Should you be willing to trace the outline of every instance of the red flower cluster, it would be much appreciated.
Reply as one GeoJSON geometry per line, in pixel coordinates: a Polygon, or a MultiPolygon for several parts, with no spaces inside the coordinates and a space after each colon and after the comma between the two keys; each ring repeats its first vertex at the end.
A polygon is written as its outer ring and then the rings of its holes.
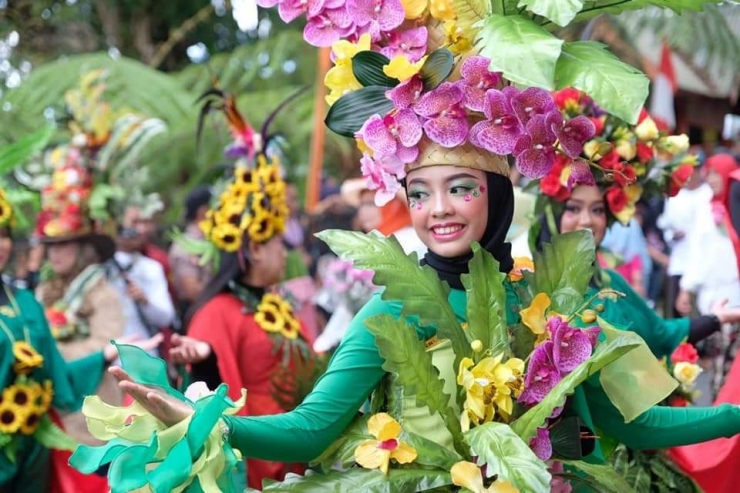
{"type": "Polygon", "coordinates": [[[552,168],[549,174],[542,178],[539,186],[544,194],[554,198],[557,202],[564,202],[570,197],[570,193],[566,185],[562,183],[561,176],[566,166],[570,164],[571,159],[563,155],[558,155],[552,168]]]}
{"type": "Polygon", "coordinates": [[[698,353],[696,349],[691,343],[686,342],[679,345],[674,351],[671,355],[671,362],[674,364],[681,362],[684,362],[693,364],[697,363],[699,357],[698,353]]]}
{"type": "Polygon", "coordinates": [[[668,193],[670,197],[676,196],[680,190],[686,183],[694,172],[694,166],[690,164],[682,164],[672,172],[670,180],[668,193]]]}

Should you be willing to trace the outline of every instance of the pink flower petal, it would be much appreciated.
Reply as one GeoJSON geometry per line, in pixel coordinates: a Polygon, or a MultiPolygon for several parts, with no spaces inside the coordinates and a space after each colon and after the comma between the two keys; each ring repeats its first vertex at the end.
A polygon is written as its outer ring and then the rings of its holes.
{"type": "Polygon", "coordinates": [[[256,3],[259,7],[267,9],[268,8],[272,8],[279,4],[281,0],[257,0],[256,3]]]}
{"type": "Polygon", "coordinates": [[[403,23],[405,16],[403,7],[400,0],[347,0],[346,4],[347,10],[355,24],[359,26],[364,26],[371,23],[376,23],[381,31],[391,31],[403,23]]]}
{"type": "Polygon", "coordinates": [[[393,31],[385,33],[386,39],[386,46],[380,49],[380,52],[391,59],[397,56],[405,56],[413,63],[418,61],[426,54],[428,33],[426,27],[421,27],[408,29],[399,33],[393,31]]]}
{"type": "Polygon", "coordinates": [[[464,94],[464,102],[468,109],[475,111],[483,111],[486,103],[486,92],[490,89],[495,88],[501,81],[501,74],[497,72],[493,72],[489,70],[490,60],[482,56],[474,56],[465,60],[461,67],[461,73],[462,79],[460,82],[463,88],[464,94]]]}
{"type": "Polygon", "coordinates": [[[536,115],[542,115],[557,109],[551,95],[548,91],[538,88],[530,87],[511,98],[511,104],[522,125],[526,126],[530,119],[536,115]]]}
{"type": "Polygon", "coordinates": [[[344,8],[324,10],[321,14],[310,18],[304,29],[304,39],[309,43],[318,47],[329,47],[337,41],[348,36],[353,32],[355,28],[350,17],[344,8]]]}
{"type": "Polygon", "coordinates": [[[544,461],[548,460],[552,457],[553,451],[548,429],[546,428],[537,428],[537,435],[530,442],[530,447],[538,458],[544,461]]]}
{"type": "Polygon", "coordinates": [[[556,367],[563,376],[571,372],[591,356],[594,346],[592,342],[598,336],[598,332],[589,328],[590,332],[568,326],[564,321],[555,326],[552,332],[553,341],[553,361],[556,367]]]}
{"type": "Polygon", "coordinates": [[[567,181],[567,186],[569,193],[577,185],[595,186],[596,184],[595,179],[589,165],[585,160],[577,159],[570,164],[571,168],[571,172],[567,181]]]}
{"type": "Polygon", "coordinates": [[[457,84],[445,82],[432,91],[425,94],[419,99],[414,107],[414,111],[421,116],[430,118],[435,117],[444,111],[449,110],[452,106],[460,103],[463,98],[463,91],[457,84]]]}
{"type": "Polygon", "coordinates": [[[552,360],[552,355],[553,341],[546,341],[535,349],[530,358],[525,376],[524,389],[518,400],[527,405],[533,405],[542,401],[545,397],[557,384],[560,381],[561,377],[552,360]]]}
{"type": "Polygon", "coordinates": [[[581,153],[583,149],[583,145],[595,135],[596,128],[593,122],[583,114],[569,120],[559,128],[555,129],[555,132],[563,150],[569,157],[574,158],[578,157],[581,153]]]}
{"type": "Polygon", "coordinates": [[[520,172],[525,176],[532,179],[538,179],[547,175],[551,170],[555,160],[555,151],[551,148],[531,148],[516,155],[516,165],[520,172]]]}
{"type": "Polygon", "coordinates": [[[396,154],[400,161],[406,164],[413,163],[418,158],[419,152],[418,146],[414,145],[415,146],[407,147],[401,146],[397,149],[396,154]]]}
{"type": "Polygon", "coordinates": [[[359,134],[374,153],[378,155],[382,155],[395,154],[397,147],[397,143],[396,139],[389,131],[383,118],[376,114],[372,116],[368,119],[360,130],[359,134]]]}
{"type": "Polygon", "coordinates": [[[422,127],[418,117],[411,109],[400,110],[395,117],[395,122],[398,132],[398,140],[403,146],[408,147],[415,146],[421,140],[422,134],[422,127]]]}
{"type": "Polygon", "coordinates": [[[474,145],[480,148],[485,149],[496,154],[503,155],[511,153],[518,137],[522,134],[519,127],[508,128],[501,124],[496,124],[489,120],[485,120],[476,123],[470,130],[469,139],[474,145]]]}
{"type": "Polygon", "coordinates": [[[301,16],[305,14],[310,17],[319,15],[324,7],[324,0],[283,0],[278,3],[278,11],[279,15],[284,22],[289,23],[301,16]]]}
{"type": "Polygon", "coordinates": [[[467,118],[449,117],[438,117],[438,118],[427,120],[423,126],[425,132],[430,139],[444,147],[449,148],[455,147],[462,144],[468,136],[469,126],[467,118]]]}

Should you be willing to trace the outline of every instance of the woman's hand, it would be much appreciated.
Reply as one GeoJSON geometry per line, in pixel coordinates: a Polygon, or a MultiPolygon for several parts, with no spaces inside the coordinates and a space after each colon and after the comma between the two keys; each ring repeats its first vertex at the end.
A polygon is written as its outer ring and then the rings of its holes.
{"type": "Polygon", "coordinates": [[[134,382],[128,374],[121,367],[110,367],[109,372],[118,380],[120,388],[131,396],[151,414],[167,426],[172,426],[182,421],[190,416],[193,412],[193,408],[181,401],[172,397],[161,391],[134,382]]]}
{"type": "Polygon", "coordinates": [[[683,316],[688,316],[691,314],[692,308],[690,293],[682,289],[676,299],[675,303],[677,311],[683,316]]]}
{"type": "Polygon", "coordinates": [[[721,324],[731,324],[740,322],[740,307],[733,307],[729,308],[727,307],[728,299],[723,299],[715,304],[712,308],[712,312],[719,320],[721,324]]]}
{"type": "MultiPolygon", "coordinates": [[[[156,348],[163,342],[163,334],[158,333],[147,339],[142,339],[138,336],[125,336],[116,340],[117,343],[122,344],[126,344],[136,346],[147,352],[156,348]]],[[[104,357],[107,363],[110,363],[117,359],[118,355],[118,350],[113,344],[109,344],[104,347],[103,351],[104,357]]]]}
{"type": "Polygon", "coordinates": [[[171,339],[171,348],[169,354],[171,362],[178,364],[189,364],[202,362],[211,355],[212,349],[208,343],[191,337],[174,334],[171,339]]]}

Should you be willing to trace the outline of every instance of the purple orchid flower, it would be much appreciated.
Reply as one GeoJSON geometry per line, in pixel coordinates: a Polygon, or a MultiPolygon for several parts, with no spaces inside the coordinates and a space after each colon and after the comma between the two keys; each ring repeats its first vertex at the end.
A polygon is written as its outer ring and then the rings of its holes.
{"type": "Polygon", "coordinates": [[[309,18],[304,30],[304,39],[309,43],[318,47],[329,47],[337,41],[352,34],[356,27],[347,11],[343,6],[336,8],[328,8],[320,12],[319,14],[309,18]]]}
{"type": "MultiPolygon", "coordinates": [[[[278,5],[278,12],[280,17],[285,23],[289,23],[301,16],[305,14],[310,18],[319,15],[325,7],[325,3],[324,0],[282,0],[278,2],[274,2],[278,5]]],[[[269,0],[269,4],[274,0],[269,0]]]]}
{"type": "Polygon", "coordinates": [[[428,33],[426,27],[419,27],[405,30],[398,33],[394,31],[386,33],[386,46],[379,50],[382,54],[391,59],[401,55],[406,56],[409,61],[414,63],[420,60],[426,54],[428,33]]]}
{"type": "Polygon", "coordinates": [[[538,458],[544,461],[548,460],[552,457],[553,451],[552,444],[550,440],[549,431],[547,428],[537,428],[537,434],[530,442],[530,447],[538,458]]]}
{"type": "Polygon", "coordinates": [[[548,327],[552,335],[552,350],[553,362],[561,375],[565,375],[571,372],[590,357],[592,353],[600,331],[598,327],[583,329],[573,328],[568,325],[567,322],[559,317],[553,317],[548,322],[548,327]]]}
{"type": "Polygon", "coordinates": [[[423,95],[414,106],[414,111],[420,116],[426,119],[423,125],[425,133],[431,140],[444,147],[451,148],[462,144],[468,136],[469,128],[467,113],[462,104],[464,95],[462,89],[454,83],[445,82],[432,91],[423,95]]]}
{"type": "Polygon", "coordinates": [[[473,126],[470,132],[470,141],[476,146],[497,154],[502,155],[511,153],[518,139],[522,135],[523,130],[511,106],[510,100],[512,95],[518,92],[515,88],[507,87],[502,91],[491,89],[486,92],[484,102],[484,110],[487,120],[480,121],[473,126]]]}
{"type": "Polygon", "coordinates": [[[583,145],[595,135],[596,128],[593,122],[587,117],[583,115],[576,116],[564,123],[561,115],[558,122],[553,116],[551,122],[551,128],[556,135],[565,154],[572,158],[578,157],[581,153],[583,149],[583,145]]]}
{"type": "Polygon", "coordinates": [[[402,24],[405,18],[404,10],[400,0],[347,0],[346,3],[347,10],[353,22],[358,26],[365,26],[372,25],[371,32],[375,31],[386,32],[390,31],[402,24]]]}
{"type": "Polygon", "coordinates": [[[394,111],[381,118],[378,114],[370,117],[365,123],[359,133],[365,142],[373,151],[376,156],[394,155],[404,163],[412,163],[418,156],[418,150],[416,146],[422,137],[422,127],[416,114],[410,109],[394,111]]]}
{"type": "Polygon", "coordinates": [[[280,3],[281,0],[257,0],[256,3],[259,7],[267,9],[272,8],[276,6],[280,3]]]}
{"type": "Polygon", "coordinates": [[[533,179],[542,178],[548,174],[555,162],[556,156],[554,145],[556,137],[548,120],[549,115],[536,114],[526,124],[526,133],[518,137],[512,153],[516,156],[516,166],[523,175],[533,179]]]}
{"type": "Polygon", "coordinates": [[[237,142],[230,144],[224,152],[224,156],[229,158],[236,159],[243,157],[251,158],[254,153],[254,149],[250,146],[237,142]]]}
{"type": "Polygon", "coordinates": [[[511,104],[514,111],[523,126],[527,125],[530,119],[537,115],[544,115],[554,110],[558,110],[549,92],[541,88],[530,87],[518,93],[511,98],[511,104]]]}
{"type": "Polygon", "coordinates": [[[570,164],[571,170],[567,180],[567,188],[569,192],[577,185],[595,186],[596,182],[588,162],[582,159],[576,159],[570,164]]]}
{"type": "Polygon", "coordinates": [[[421,96],[423,89],[423,81],[420,75],[417,74],[402,82],[392,89],[388,90],[385,94],[388,99],[392,101],[396,109],[403,110],[413,108],[421,96]]]}
{"type": "Polygon", "coordinates": [[[463,89],[465,105],[469,110],[476,111],[484,111],[486,103],[486,92],[490,89],[494,89],[501,81],[501,72],[493,72],[489,70],[490,63],[490,59],[482,56],[472,56],[464,61],[461,66],[461,74],[462,78],[459,83],[463,89]]]}
{"type": "Polygon", "coordinates": [[[553,341],[546,341],[535,349],[531,355],[524,382],[524,390],[519,397],[518,401],[526,405],[534,405],[542,401],[553,388],[559,383],[562,378],[553,361],[552,351],[553,347],[553,341]]]}
{"type": "Polygon", "coordinates": [[[384,206],[394,198],[401,187],[398,180],[405,177],[405,173],[404,164],[395,156],[391,155],[374,158],[365,153],[361,160],[361,168],[362,174],[367,180],[367,185],[370,190],[376,190],[375,203],[378,207],[384,206]]]}

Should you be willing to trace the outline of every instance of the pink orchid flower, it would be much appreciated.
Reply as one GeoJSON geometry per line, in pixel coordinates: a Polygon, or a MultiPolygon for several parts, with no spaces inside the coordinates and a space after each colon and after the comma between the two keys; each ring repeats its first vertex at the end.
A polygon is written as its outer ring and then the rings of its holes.
{"type": "Polygon", "coordinates": [[[460,145],[466,140],[469,130],[469,125],[466,111],[462,104],[464,94],[462,89],[454,83],[445,82],[432,91],[423,95],[414,106],[414,111],[425,119],[423,126],[425,133],[431,140],[444,147],[450,148],[460,145]]]}
{"type": "Polygon", "coordinates": [[[554,112],[550,115],[535,114],[526,124],[526,133],[518,138],[512,152],[516,157],[516,166],[523,175],[533,179],[541,178],[547,175],[553,167],[556,157],[555,146],[556,137],[551,128],[551,123],[547,117],[557,118],[560,113],[554,112]]]}
{"type": "Polygon", "coordinates": [[[410,109],[394,111],[381,118],[378,114],[372,116],[367,120],[358,134],[364,141],[369,148],[373,150],[375,156],[395,155],[402,163],[412,163],[418,156],[418,150],[416,146],[422,137],[422,127],[416,114],[410,109]]]}
{"type": "Polygon", "coordinates": [[[318,47],[330,47],[337,41],[350,35],[355,31],[356,27],[353,22],[345,7],[341,6],[336,8],[328,8],[323,10],[318,14],[309,18],[303,32],[304,38],[308,43],[318,47]]]}
{"type": "Polygon", "coordinates": [[[418,61],[426,54],[427,46],[427,39],[428,35],[427,28],[422,26],[422,27],[408,29],[400,32],[391,31],[385,34],[386,42],[384,47],[380,49],[381,53],[390,59],[399,56],[405,56],[412,64],[418,61]]]}
{"type": "Polygon", "coordinates": [[[524,131],[513,111],[510,101],[512,96],[519,93],[517,89],[511,87],[507,87],[502,91],[491,89],[486,92],[484,102],[484,112],[487,119],[476,123],[470,131],[470,141],[476,146],[500,155],[508,154],[512,152],[517,141],[524,131]]]}
{"type": "Polygon", "coordinates": [[[563,123],[562,116],[559,119],[552,117],[551,129],[555,134],[565,154],[572,158],[578,157],[582,152],[584,144],[594,136],[596,129],[594,124],[588,117],[581,115],[575,117],[563,123]]]}
{"type": "Polygon", "coordinates": [[[549,92],[541,88],[530,87],[518,93],[511,98],[511,104],[514,111],[521,123],[525,127],[531,118],[537,115],[544,115],[554,110],[558,110],[549,92]]]}
{"type": "MultiPolygon", "coordinates": [[[[289,23],[303,15],[307,15],[309,18],[320,14],[325,7],[325,3],[324,0],[283,0],[275,2],[278,6],[278,12],[280,17],[285,23],[289,23]]],[[[273,3],[274,0],[268,0],[268,3],[273,3]]]]}
{"type": "Polygon", "coordinates": [[[553,361],[552,353],[553,341],[546,341],[535,349],[531,355],[525,377],[524,386],[524,390],[519,397],[518,401],[526,405],[534,405],[542,401],[553,388],[559,383],[562,378],[553,361]]]}
{"type": "Polygon", "coordinates": [[[588,162],[582,159],[576,159],[570,164],[571,170],[567,180],[567,188],[569,192],[577,185],[595,186],[596,182],[588,162]]]}
{"type": "Polygon", "coordinates": [[[413,108],[421,96],[423,89],[423,82],[420,75],[417,74],[402,82],[392,89],[388,90],[385,94],[388,99],[392,101],[396,109],[403,110],[413,108]]]}
{"type": "Polygon", "coordinates": [[[548,322],[548,328],[552,335],[552,352],[553,362],[561,375],[565,375],[571,372],[590,357],[596,344],[600,329],[596,327],[585,329],[571,328],[567,322],[559,317],[553,317],[548,322]]]}
{"type": "Polygon", "coordinates": [[[347,0],[346,3],[347,10],[354,24],[358,26],[372,26],[371,31],[387,32],[391,31],[402,24],[405,18],[403,6],[400,0],[347,0]]]}
{"type": "Polygon", "coordinates": [[[405,177],[405,172],[404,165],[396,156],[385,156],[374,158],[365,153],[361,160],[361,168],[362,174],[367,180],[367,185],[370,190],[376,190],[375,203],[378,207],[382,207],[392,200],[401,188],[401,186],[398,180],[405,177]]]}
{"type": "Polygon", "coordinates": [[[501,72],[493,72],[489,70],[490,63],[490,59],[482,56],[472,56],[465,60],[461,66],[461,74],[462,78],[459,83],[463,89],[464,93],[464,101],[467,108],[473,111],[484,111],[486,100],[486,92],[490,89],[494,89],[501,81],[501,72]]]}
{"type": "Polygon", "coordinates": [[[530,447],[538,458],[544,461],[548,460],[552,457],[553,451],[552,445],[549,434],[549,431],[546,427],[537,429],[537,434],[530,442],[530,447]]]}

